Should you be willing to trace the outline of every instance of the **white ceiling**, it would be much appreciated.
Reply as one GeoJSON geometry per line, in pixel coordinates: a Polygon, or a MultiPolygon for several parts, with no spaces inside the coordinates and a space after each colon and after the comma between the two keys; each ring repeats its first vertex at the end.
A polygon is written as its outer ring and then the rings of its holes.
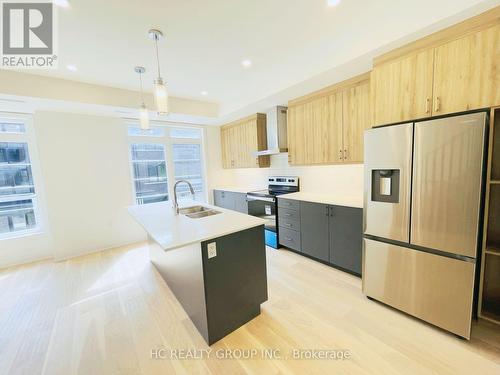
{"type": "Polygon", "coordinates": [[[69,0],[71,6],[67,9],[59,8],[59,70],[39,72],[41,74],[137,90],[138,76],[132,71],[135,65],[146,66],[147,89],[151,91],[151,83],[155,74],[153,42],[147,39],[147,30],[152,27],[161,29],[168,37],[160,43],[160,56],[163,76],[167,81],[171,95],[219,102],[223,116],[259,102],[322,73],[349,66],[348,62],[402,40],[410,35],[430,27],[466,18],[499,4],[500,0],[343,0],[339,6],[330,9],[326,0],[131,0],[69,0]],[[246,70],[240,64],[243,59],[250,59],[254,65],[246,70]],[[78,72],[71,72],[65,68],[68,63],[78,66],[78,72]],[[208,96],[200,95],[206,89],[208,96]]]}

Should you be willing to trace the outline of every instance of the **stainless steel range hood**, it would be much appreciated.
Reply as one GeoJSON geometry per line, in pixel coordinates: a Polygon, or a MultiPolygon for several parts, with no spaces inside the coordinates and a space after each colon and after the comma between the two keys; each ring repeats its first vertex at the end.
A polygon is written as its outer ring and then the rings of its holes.
{"type": "Polygon", "coordinates": [[[287,107],[281,106],[277,106],[266,113],[266,122],[267,144],[267,149],[262,151],[258,151],[253,154],[257,156],[272,155],[288,151],[287,142],[287,107]]]}

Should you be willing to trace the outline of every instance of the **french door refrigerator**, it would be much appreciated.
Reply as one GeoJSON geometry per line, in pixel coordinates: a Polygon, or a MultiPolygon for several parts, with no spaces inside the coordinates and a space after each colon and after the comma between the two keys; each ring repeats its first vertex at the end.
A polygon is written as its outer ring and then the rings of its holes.
{"type": "Polygon", "coordinates": [[[365,164],[363,278],[363,292],[370,297],[468,339],[470,335],[481,216],[486,125],[487,115],[483,112],[371,129],[365,132],[365,164]]]}

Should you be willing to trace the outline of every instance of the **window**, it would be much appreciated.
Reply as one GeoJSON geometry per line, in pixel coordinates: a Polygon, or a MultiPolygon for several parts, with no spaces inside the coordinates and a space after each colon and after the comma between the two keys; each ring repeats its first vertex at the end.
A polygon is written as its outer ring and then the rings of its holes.
{"type": "MultiPolygon", "coordinates": [[[[196,201],[202,199],[203,189],[203,181],[201,157],[201,144],[173,144],[173,159],[175,174],[175,180],[186,180],[190,182],[194,188],[196,201]]],[[[186,198],[191,198],[191,193],[187,184],[180,184],[177,191],[179,199],[186,198]]]]}
{"type": "Polygon", "coordinates": [[[131,157],[133,172],[135,196],[137,204],[159,202],[168,200],[168,193],[167,172],[165,156],[165,147],[159,144],[139,143],[135,143],[131,145],[131,157]]]}
{"type": "Polygon", "coordinates": [[[201,139],[201,131],[200,129],[192,128],[174,128],[170,130],[170,135],[172,138],[189,139],[201,139]]]}
{"type": "Polygon", "coordinates": [[[4,238],[37,229],[38,225],[36,203],[37,198],[36,193],[29,147],[26,131],[26,125],[23,123],[4,121],[0,120],[0,238],[4,238]]]}
{"type": "Polygon", "coordinates": [[[139,127],[133,126],[129,126],[128,129],[128,135],[130,136],[157,137],[163,137],[165,136],[165,132],[163,128],[156,127],[152,127],[152,128],[148,130],[144,130],[139,127]]]}
{"type": "Polygon", "coordinates": [[[0,133],[25,133],[26,131],[25,125],[23,123],[9,122],[0,122],[0,133]]]}
{"type": "MultiPolygon", "coordinates": [[[[192,185],[195,192],[195,200],[200,201],[206,201],[205,191],[202,137],[202,132],[201,128],[187,127],[153,126],[149,131],[142,131],[137,125],[130,125],[126,130],[131,140],[130,144],[131,154],[132,171],[136,203],[141,204],[165,201],[169,200],[169,192],[172,193],[175,182],[179,180],[188,180],[192,185]]],[[[187,184],[180,184],[177,189],[178,200],[191,199],[191,194],[187,184]]]]}

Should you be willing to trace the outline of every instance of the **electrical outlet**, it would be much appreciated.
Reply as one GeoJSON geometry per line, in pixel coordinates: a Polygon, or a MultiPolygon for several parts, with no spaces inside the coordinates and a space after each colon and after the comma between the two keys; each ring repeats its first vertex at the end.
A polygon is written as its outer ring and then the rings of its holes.
{"type": "Polygon", "coordinates": [[[207,247],[208,249],[208,259],[212,258],[217,256],[216,246],[216,242],[211,242],[213,243],[209,243],[207,247]]]}

